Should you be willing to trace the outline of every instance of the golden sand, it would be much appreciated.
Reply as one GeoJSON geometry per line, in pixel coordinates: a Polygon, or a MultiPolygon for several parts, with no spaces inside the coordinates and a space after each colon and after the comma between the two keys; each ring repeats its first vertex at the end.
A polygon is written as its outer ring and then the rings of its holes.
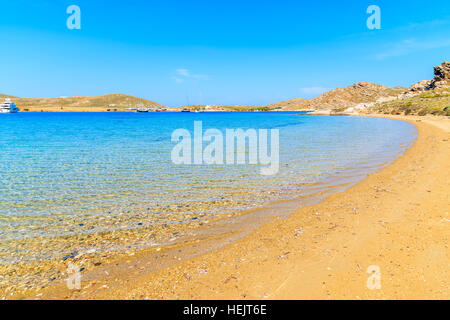
{"type": "Polygon", "coordinates": [[[393,163],[342,193],[333,194],[320,204],[300,208],[290,217],[269,222],[245,237],[221,248],[199,255],[186,259],[155,271],[147,267],[150,263],[147,255],[142,253],[110,265],[97,266],[96,274],[109,274],[103,281],[84,279],[81,290],[68,290],[62,285],[44,291],[34,298],[97,299],[450,299],[450,262],[449,255],[450,233],[450,120],[446,118],[432,118],[394,117],[410,121],[418,127],[418,138],[412,147],[393,163]],[[376,275],[369,274],[370,268],[381,271],[376,275]]]}

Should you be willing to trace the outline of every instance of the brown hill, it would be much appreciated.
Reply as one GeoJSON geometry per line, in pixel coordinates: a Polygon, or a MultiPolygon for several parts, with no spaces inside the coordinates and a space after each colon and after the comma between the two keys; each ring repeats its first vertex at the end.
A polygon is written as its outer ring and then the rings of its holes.
{"type": "Polygon", "coordinates": [[[341,111],[360,104],[373,103],[380,99],[390,97],[396,96],[408,89],[400,87],[393,88],[368,82],[360,82],[347,87],[340,87],[325,93],[313,99],[304,99],[298,98],[282,102],[271,104],[267,106],[271,108],[280,107],[284,110],[324,110],[341,111]]]}
{"type": "Polygon", "coordinates": [[[15,97],[10,95],[0,94],[0,99],[13,98],[17,98],[15,97]]]}
{"type": "MultiPolygon", "coordinates": [[[[123,94],[107,94],[109,95],[95,96],[81,96],[50,98],[28,98],[12,97],[16,105],[23,111],[104,111],[108,109],[120,111],[129,108],[143,107],[150,108],[159,108],[164,106],[161,104],[145,99],[123,94]]],[[[6,95],[0,95],[0,98],[6,98],[6,95]]]]}

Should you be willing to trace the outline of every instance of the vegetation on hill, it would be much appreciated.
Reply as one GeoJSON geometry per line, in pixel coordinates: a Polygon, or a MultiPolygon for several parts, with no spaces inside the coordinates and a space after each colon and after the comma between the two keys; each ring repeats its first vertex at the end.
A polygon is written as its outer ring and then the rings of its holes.
{"type": "Polygon", "coordinates": [[[280,110],[281,108],[282,107],[274,106],[226,106],[222,108],[224,108],[230,111],[269,111],[280,110]]]}
{"type": "Polygon", "coordinates": [[[0,94],[0,99],[13,98],[17,98],[15,97],[10,95],[0,94]]]}
{"type": "Polygon", "coordinates": [[[366,111],[370,112],[389,114],[393,114],[416,115],[423,116],[428,114],[450,116],[450,88],[442,90],[434,90],[426,91],[412,97],[385,102],[377,104],[366,111]]]}
{"type": "Polygon", "coordinates": [[[391,101],[387,101],[368,108],[367,112],[374,112],[388,114],[401,114],[410,115],[408,114],[423,116],[428,114],[450,116],[450,62],[446,61],[434,68],[434,78],[431,80],[422,80],[413,85],[403,94],[398,96],[398,98],[391,101]]]}
{"type": "Polygon", "coordinates": [[[181,110],[186,109],[192,111],[246,111],[269,111],[278,110],[282,108],[280,107],[258,106],[226,106],[206,105],[187,105],[175,108],[175,110],[181,110]]]}
{"type": "Polygon", "coordinates": [[[109,95],[95,96],[92,97],[86,96],[60,97],[56,98],[22,98],[14,97],[14,101],[21,110],[30,111],[75,111],[104,110],[111,109],[120,111],[129,108],[143,107],[150,108],[160,108],[164,105],[145,99],[123,94],[107,94],[109,95]]]}

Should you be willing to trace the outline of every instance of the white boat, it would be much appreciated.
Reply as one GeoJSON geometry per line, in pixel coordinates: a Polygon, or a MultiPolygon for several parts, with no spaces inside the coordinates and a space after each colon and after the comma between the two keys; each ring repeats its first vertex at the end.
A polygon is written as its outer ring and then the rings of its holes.
{"type": "Polygon", "coordinates": [[[0,113],[16,113],[20,110],[19,109],[10,99],[5,99],[5,101],[1,104],[0,105],[0,113]]]}

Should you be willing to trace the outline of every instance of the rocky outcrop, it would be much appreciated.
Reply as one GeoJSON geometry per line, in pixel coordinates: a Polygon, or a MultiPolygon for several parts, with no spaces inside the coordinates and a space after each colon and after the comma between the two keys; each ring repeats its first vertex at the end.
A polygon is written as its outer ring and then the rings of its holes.
{"type": "Polygon", "coordinates": [[[447,61],[436,67],[434,69],[434,77],[432,81],[431,79],[430,89],[446,88],[450,87],[450,62],[447,61]]]}
{"type": "Polygon", "coordinates": [[[430,80],[422,80],[417,83],[412,85],[409,89],[410,91],[415,92],[419,92],[423,91],[428,90],[430,86],[432,81],[430,80]]]}
{"type": "Polygon", "coordinates": [[[417,83],[412,85],[408,90],[412,93],[419,93],[430,90],[450,88],[450,62],[446,61],[439,65],[434,68],[434,78],[431,80],[422,80],[417,83]]]}

